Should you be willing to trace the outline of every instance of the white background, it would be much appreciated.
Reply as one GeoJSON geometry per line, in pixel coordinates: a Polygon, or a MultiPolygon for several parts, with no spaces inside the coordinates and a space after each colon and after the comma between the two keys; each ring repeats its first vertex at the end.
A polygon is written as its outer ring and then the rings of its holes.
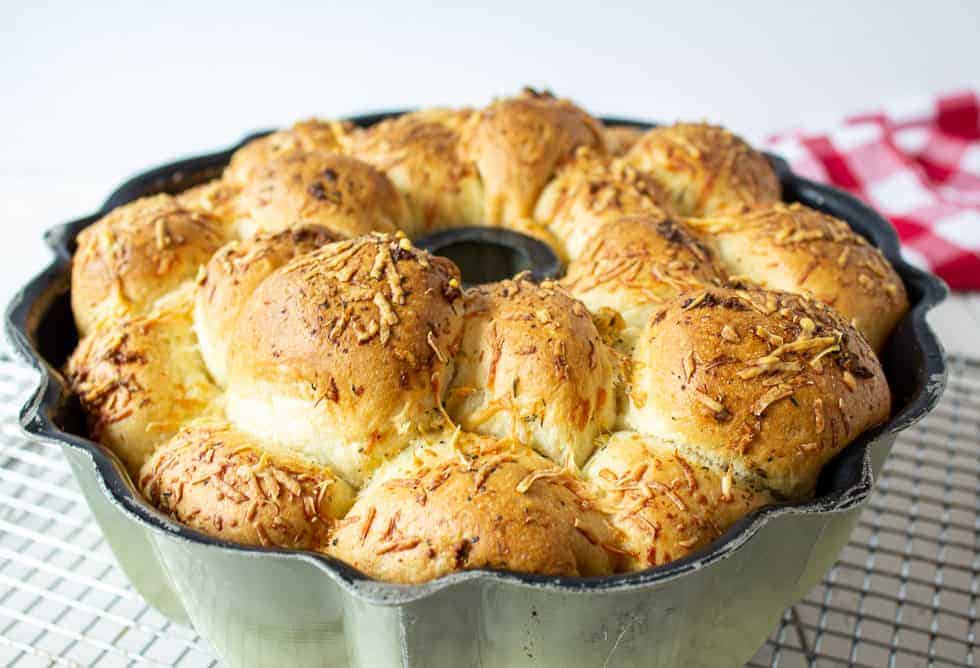
{"type": "Polygon", "coordinates": [[[329,116],[393,106],[480,103],[528,84],[552,88],[596,113],[625,114],[653,119],[706,118],[725,123],[753,140],[790,126],[827,123],[844,114],[956,87],[980,87],[980,2],[821,0],[817,2],[636,2],[611,6],[597,2],[538,5],[531,2],[494,2],[468,8],[437,7],[415,2],[289,6],[277,2],[21,3],[0,0],[0,221],[0,298],[5,303],[12,290],[47,260],[39,236],[44,227],[92,211],[111,189],[133,172],[173,158],[227,145],[247,132],[315,114],[329,116]]]}

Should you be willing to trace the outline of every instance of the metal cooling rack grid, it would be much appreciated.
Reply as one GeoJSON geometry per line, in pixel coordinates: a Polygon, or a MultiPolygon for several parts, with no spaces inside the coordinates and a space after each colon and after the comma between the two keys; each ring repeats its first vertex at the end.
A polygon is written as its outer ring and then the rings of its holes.
{"type": "Polygon", "coordinates": [[[750,663],[754,666],[973,666],[980,662],[977,647],[977,603],[980,575],[980,362],[952,356],[948,389],[938,408],[914,428],[900,436],[887,462],[877,489],[841,557],[822,584],[783,617],[776,632],[750,663]]]}
{"type": "MultiPolygon", "coordinates": [[[[935,412],[900,438],[887,462],[882,480],[841,558],[822,583],[803,602],[786,611],[776,631],[749,664],[754,667],[837,666],[973,666],[979,663],[976,633],[980,557],[980,362],[952,357],[948,392],[935,412]]],[[[0,357],[0,665],[21,667],[70,665],[129,666],[217,666],[203,640],[147,607],[127,584],[92,519],[57,448],[24,440],[15,424],[15,413],[31,380],[29,374],[0,357]]]]}
{"type": "Polygon", "coordinates": [[[57,447],[26,441],[16,427],[15,414],[31,381],[30,374],[5,360],[0,362],[0,666],[129,666],[133,665],[200,666],[216,665],[206,645],[190,631],[174,625],[146,605],[129,586],[97,528],[57,447]]]}

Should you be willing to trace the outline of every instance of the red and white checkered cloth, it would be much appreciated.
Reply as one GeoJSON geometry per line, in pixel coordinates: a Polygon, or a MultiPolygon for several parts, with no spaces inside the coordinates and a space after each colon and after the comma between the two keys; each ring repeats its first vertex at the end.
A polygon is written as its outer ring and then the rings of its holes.
{"type": "Polygon", "coordinates": [[[786,158],[797,174],[836,186],[853,193],[892,221],[903,243],[903,253],[909,261],[942,277],[955,290],[980,290],[980,101],[976,92],[959,92],[894,108],[849,117],[831,130],[816,132],[801,130],[773,136],[768,143],[770,149],[786,158]]]}

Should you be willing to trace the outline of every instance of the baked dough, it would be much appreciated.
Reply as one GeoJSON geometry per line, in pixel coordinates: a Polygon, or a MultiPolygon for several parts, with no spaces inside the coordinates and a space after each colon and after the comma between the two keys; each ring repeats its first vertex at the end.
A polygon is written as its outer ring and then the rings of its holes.
{"type": "Polygon", "coordinates": [[[120,207],[80,234],[72,272],[72,306],[82,340],[64,370],[90,420],[90,434],[119,456],[151,503],[197,531],[241,544],[321,551],[384,581],[418,583],[463,569],[492,568],[559,576],[600,576],[655,567],[703,549],[741,518],[767,504],[811,496],[826,462],[890,414],[890,391],[876,354],[909,306],[901,281],[882,255],[839,219],[781,200],[778,180],[766,158],[723,128],[683,123],[648,131],[604,126],[570,101],[527,90],[481,109],[421,110],[365,128],[312,119],[256,140],[238,150],[220,178],[175,196],[155,195],[120,207]],[[563,279],[536,284],[525,275],[464,290],[459,268],[414,246],[412,239],[442,228],[477,224],[503,226],[542,238],[569,262],[563,279]]]}

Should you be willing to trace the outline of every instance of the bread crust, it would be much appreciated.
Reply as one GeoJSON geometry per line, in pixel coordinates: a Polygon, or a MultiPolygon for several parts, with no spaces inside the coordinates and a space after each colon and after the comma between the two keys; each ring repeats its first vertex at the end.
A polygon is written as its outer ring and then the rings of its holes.
{"type": "Polygon", "coordinates": [[[186,209],[203,214],[219,222],[227,232],[232,233],[238,215],[237,208],[238,189],[222,178],[216,178],[183,191],[175,196],[177,203],[186,209]]]}
{"type": "Polygon", "coordinates": [[[562,164],[571,159],[576,149],[581,146],[591,147],[601,152],[605,151],[600,127],[597,121],[571,102],[546,94],[527,89],[519,96],[497,100],[474,116],[462,129],[462,149],[465,156],[475,164],[483,182],[484,194],[484,219],[487,224],[497,225],[530,217],[540,192],[562,164]]]}
{"type": "Polygon", "coordinates": [[[259,232],[275,232],[296,224],[319,224],[345,236],[356,236],[374,232],[394,232],[406,223],[407,209],[401,196],[386,176],[368,164],[345,155],[320,150],[305,152],[291,152],[263,163],[241,187],[237,203],[239,215],[237,221],[239,234],[245,238],[259,232]]]}
{"type": "Polygon", "coordinates": [[[147,197],[119,208],[80,234],[72,275],[72,306],[82,337],[64,372],[90,421],[90,434],[119,456],[151,503],[178,521],[217,538],[253,545],[320,551],[381,580],[412,584],[464,569],[503,569],[558,576],[598,576],[655,567],[706,548],[739,519],[768,504],[813,495],[823,465],[890,414],[890,392],[876,354],[909,306],[901,281],[882,255],[840,221],[802,206],[779,203],[779,181],[764,156],[721,127],[685,123],[649,131],[604,126],[567,100],[527,90],[479,109],[429,109],[364,127],[313,119],[245,144],[219,178],[176,195],[147,197]],[[465,290],[456,265],[415,248],[411,239],[449,226],[497,224],[537,237],[568,261],[564,278],[536,283],[526,275],[465,290]]]}
{"type": "Polygon", "coordinates": [[[221,385],[225,385],[227,378],[227,361],[228,349],[235,344],[233,333],[238,318],[248,298],[271,273],[294,258],[312,251],[328,243],[339,241],[343,237],[327,228],[316,225],[299,225],[274,233],[262,233],[244,240],[230,242],[217,251],[196,278],[194,325],[203,358],[212,377],[221,385]]]}
{"type": "Polygon", "coordinates": [[[612,156],[624,156],[637,142],[644,134],[645,130],[634,126],[626,125],[604,125],[602,130],[604,142],[607,148],[608,153],[612,156]]]}
{"type": "Polygon", "coordinates": [[[444,228],[480,224],[483,220],[483,187],[475,166],[461,154],[459,129],[474,112],[467,110],[433,109],[414,112],[384,121],[354,134],[348,144],[351,155],[372,165],[387,175],[404,198],[409,212],[408,220],[403,229],[412,239],[444,228]]]}
{"type": "Polygon", "coordinates": [[[312,152],[343,153],[347,137],[353,128],[348,123],[311,118],[296,123],[290,127],[250,141],[234,153],[223,176],[224,180],[230,184],[240,186],[248,183],[262,174],[269,164],[290,156],[312,152]]]}
{"type": "Polygon", "coordinates": [[[220,420],[195,422],[182,429],[143,465],[138,480],[144,495],[161,510],[184,524],[218,538],[251,545],[297,549],[315,550],[325,548],[335,520],[343,515],[353,503],[354,490],[328,469],[268,448],[220,420]]]}
{"type": "Polygon", "coordinates": [[[124,318],[148,313],[157,300],[194,278],[199,266],[207,261],[227,238],[218,222],[206,215],[183,208],[171,195],[160,194],[140,199],[117,208],[78,234],[76,251],[72,261],[71,290],[72,307],[79,333],[83,336],[104,325],[111,326],[124,318]]]}
{"type": "Polygon", "coordinates": [[[378,474],[378,480],[362,493],[333,536],[328,553],[382,580],[405,583],[423,582],[454,571],[480,568],[513,570],[551,575],[584,576],[604,575],[616,571],[622,556],[615,531],[601,514],[591,508],[589,493],[577,477],[522,446],[472,434],[456,434],[414,447],[378,474]]]}
{"type": "Polygon", "coordinates": [[[635,336],[642,330],[654,308],[677,295],[699,288],[722,284],[726,275],[715,260],[713,252],[683,223],[657,217],[635,216],[621,218],[602,227],[602,233],[591,240],[576,259],[569,263],[567,273],[561,283],[571,295],[579,299],[592,311],[610,307],[621,314],[630,330],[629,334],[635,336]]]}
{"type": "Polygon", "coordinates": [[[638,570],[664,564],[702,549],[738,520],[754,510],[773,502],[772,496],[726,477],[709,467],[687,458],[671,443],[634,432],[621,431],[613,433],[590,460],[584,475],[597,489],[598,504],[621,534],[621,547],[627,555],[625,570],[638,570]]]}
{"type": "Polygon", "coordinates": [[[821,467],[861,433],[888,419],[891,395],[880,364],[865,338],[825,305],[795,295],[755,289],[710,288],[673,300],[653,314],[635,350],[630,392],[631,404],[624,419],[632,428],[677,443],[686,456],[761,489],[767,489],[787,498],[801,498],[813,493],[821,467]]]}
{"type": "Polygon", "coordinates": [[[560,249],[566,257],[574,262],[591,240],[605,235],[604,226],[626,216],[643,216],[662,221],[670,218],[670,196],[652,177],[638,170],[621,158],[612,158],[587,148],[580,148],[575,153],[573,160],[565,165],[545,188],[535,208],[535,219],[548,227],[560,244],[560,249]]]}
{"type": "Polygon", "coordinates": [[[618,358],[603,342],[586,308],[554,283],[538,285],[522,277],[468,290],[465,299],[465,332],[455,366],[455,374],[445,403],[451,417],[466,430],[512,438],[536,449],[554,461],[582,464],[591,452],[597,435],[610,428],[616,418],[615,387],[618,381],[618,358]]]}
{"type": "Polygon", "coordinates": [[[377,234],[329,244],[292,260],[266,278],[248,299],[236,324],[228,364],[228,414],[236,425],[261,438],[284,443],[316,461],[333,466],[342,477],[359,485],[382,460],[398,452],[419,429],[442,423],[441,403],[462,334],[463,322],[458,269],[450,262],[414,248],[405,236],[377,234]],[[292,426],[281,424],[288,414],[292,426]]]}
{"type": "Polygon", "coordinates": [[[217,391],[206,371],[197,349],[197,342],[191,326],[190,300],[188,295],[181,301],[145,315],[122,321],[112,328],[98,330],[81,341],[66,365],[66,378],[73,392],[79,399],[89,419],[89,430],[92,437],[110,447],[121,459],[133,476],[157,447],[168,440],[184,423],[214,410],[217,391]]]}
{"type": "Polygon", "coordinates": [[[895,326],[908,310],[908,299],[902,280],[880,252],[842,221],[797,203],[787,205],[781,203],[749,214],[688,221],[716,250],[719,258],[731,274],[742,276],[768,288],[806,294],[832,307],[866,336],[876,351],[881,349],[895,326]]]}
{"type": "Polygon", "coordinates": [[[679,123],[675,125],[653,128],[639,139],[627,153],[625,159],[639,169],[647,172],[672,194],[672,208],[678,215],[703,216],[743,212],[776,203],[780,198],[780,185],[777,177],[765,156],[751,148],[745,141],[723,128],[703,123],[679,123]]]}

